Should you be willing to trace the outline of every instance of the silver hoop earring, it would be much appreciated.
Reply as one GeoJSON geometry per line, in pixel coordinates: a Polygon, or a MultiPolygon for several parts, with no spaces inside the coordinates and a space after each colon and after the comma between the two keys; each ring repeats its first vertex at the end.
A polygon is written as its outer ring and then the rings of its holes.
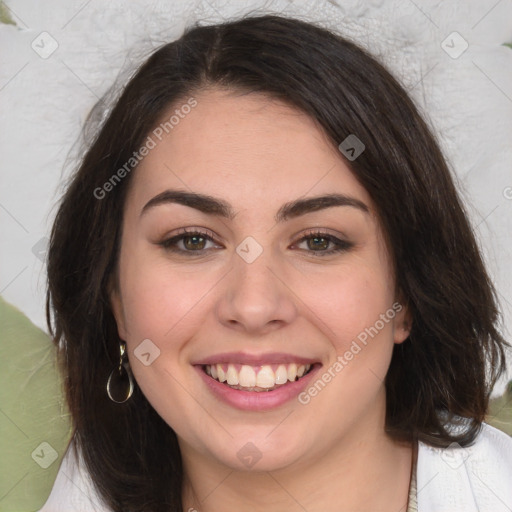
{"type": "Polygon", "coordinates": [[[116,403],[125,403],[133,395],[134,385],[133,379],[126,356],[126,344],[122,341],[119,346],[120,355],[119,364],[117,367],[113,369],[109,376],[106,387],[107,393],[110,400],[116,403]]]}

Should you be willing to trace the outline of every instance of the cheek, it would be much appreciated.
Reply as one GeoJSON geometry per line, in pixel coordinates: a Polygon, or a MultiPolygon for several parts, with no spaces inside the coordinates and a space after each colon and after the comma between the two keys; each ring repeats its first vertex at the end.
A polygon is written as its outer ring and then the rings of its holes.
{"type": "Polygon", "coordinates": [[[371,328],[376,326],[379,336],[392,339],[392,319],[395,313],[391,310],[394,298],[388,274],[379,261],[362,261],[358,259],[345,267],[332,271],[326,270],[309,276],[304,280],[304,273],[296,284],[297,294],[307,307],[304,311],[309,311],[310,320],[322,329],[326,337],[330,339],[337,353],[343,352],[349,348],[352,341],[359,337],[364,341],[365,333],[371,330],[374,337],[376,332],[371,328]],[[380,319],[388,313],[385,323],[380,319]]]}
{"type": "Polygon", "coordinates": [[[153,407],[176,432],[186,435],[188,418],[201,415],[201,408],[190,396],[200,396],[200,390],[194,388],[193,368],[186,364],[185,349],[190,339],[194,337],[203,324],[206,304],[205,295],[218,280],[205,273],[179,272],[167,261],[153,259],[147,254],[139,258],[134,250],[125,263],[120,265],[120,278],[122,286],[123,307],[127,330],[127,343],[131,368],[138,385],[153,407]],[[141,354],[150,354],[145,359],[141,354]]]}
{"type": "Polygon", "coordinates": [[[370,266],[358,265],[341,274],[331,275],[323,281],[323,285],[310,292],[308,305],[315,312],[315,326],[324,326],[322,331],[331,344],[329,361],[324,365],[316,379],[302,396],[303,403],[311,402],[315,404],[310,413],[323,409],[332,411],[326,423],[335,431],[343,430],[342,425],[346,425],[363,414],[368,407],[376,407],[382,397],[384,380],[391,360],[394,345],[393,338],[393,321],[397,311],[393,308],[394,297],[387,275],[380,266],[370,266]]]}
{"type": "Polygon", "coordinates": [[[212,273],[188,272],[175,268],[172,264],[161,257],[153,258],[149,255],[143,255],[139,258],[133,253],[124,266],[121,266],[121,274],[123,306],[128,335],[132,341],[147,338],[158,340],[163,343],[170,338],[176,339],[178,333],[183,333],[196,311],[201,309],[200,304],[206,293],[214,286],[216,280],[212,273]]]}

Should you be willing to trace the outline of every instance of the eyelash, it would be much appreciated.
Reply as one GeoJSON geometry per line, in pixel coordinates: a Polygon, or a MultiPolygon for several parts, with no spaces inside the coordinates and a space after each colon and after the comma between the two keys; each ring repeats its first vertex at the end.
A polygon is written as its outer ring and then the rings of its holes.
{"type": "MultiPolygon", "coordinates": [[[[158,244],[168,251],[182,254],[186,253],[190,256],[198,256],[207,251],[212,249],[201,249],[196,251],[177,248],[176,244],[186,238],[198,236],[215,243],[214,237],[209,232],[205,232],[198,230],[190,230],[183,227],[177,235],[158,243],[158,244]]],[[[296,245],[313,238],[322,238],[335,245],[332,249],[316,251],[312,250],[306,250],[307,252],[320,257],[346,251],[353,247],[354,244],[340,239],[334,236],[324,232],[311,230],[297,241],[294,245],[296,245]]]]}

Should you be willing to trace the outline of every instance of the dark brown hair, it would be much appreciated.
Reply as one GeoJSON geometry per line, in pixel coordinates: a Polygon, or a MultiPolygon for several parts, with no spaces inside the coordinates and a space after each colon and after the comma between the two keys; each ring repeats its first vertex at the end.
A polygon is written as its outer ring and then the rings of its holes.
{"type": "Polygon", "coordinates": [[[390,73],[365,51],[341,37],[309,23],[277,16],[258,16],[217,25],[189,28],[179,40],[165,45],[154,52],[129,81],[90,144],[65,193],[53,227],[48,258],[47,318],[56,344],[61,342],[67,397],[76,431],[74,440],[101,495],[114,511],[181,511],[182,464],[175,433],[153,409],[137,387],[130,401],[121,405],[109,401],[104,388],[108,377],[117,360],[119,337],[109,302],[109,284],[116,267],[121,238],[123,206],[133,170],[100,200],[93,193],[130,159],[170,106],[211,85],[248,92],[258,91],[282,100],[314,118],[336,148],[351,133],[365,144],[365,151],[355,160],[347,163],[376,206],[395,266],[396,284],[411,309],[414,323],[408,341],[396,346],[386,379],[387,401],[387,429],[392,436],[444,446],[456,441],[462,445],[470,444],[478,432],[487,409],[490,390],[504,369],[505,342],[497,330],[498,316],[495,293],[485,268],[473,233],[439,147],[408,95],[390,73]],[[466,418],[458,432],[449,430],[455,415],[466,418]]]}

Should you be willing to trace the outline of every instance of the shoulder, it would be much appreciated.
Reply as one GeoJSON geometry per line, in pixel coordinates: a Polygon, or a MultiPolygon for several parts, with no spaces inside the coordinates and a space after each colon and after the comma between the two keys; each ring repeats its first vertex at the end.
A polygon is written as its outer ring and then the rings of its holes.
{"type": "Polygon", "coordinates": [[[41,508],[39,512],[112,512],[98,496],[95,490],[91,480],[83,464],[75,456],[73,448],[73,442],[71,442],[67,450],[59,469],[57,477],[53,486],[52,491],[45,505],[41,508]]]}
{"type": "Polygon", "coordinates": [[[444,449],[432,447],[419,442],[417,469],[418,508],[419,512],[445,512],[457,510],[468,512],[486,511],[499,512],[510,512],[512,506],[512,437],[486,424],[483,424],[481,431],[472,445],[464,448],[455,443],[444,449]]]}

